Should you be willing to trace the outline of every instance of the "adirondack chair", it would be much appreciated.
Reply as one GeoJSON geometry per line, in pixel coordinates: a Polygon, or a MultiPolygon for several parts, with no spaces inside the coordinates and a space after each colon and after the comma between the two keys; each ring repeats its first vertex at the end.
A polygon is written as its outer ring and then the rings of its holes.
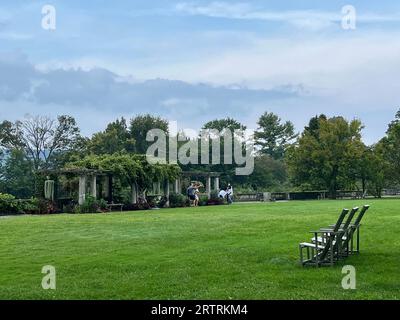
{"type": "Polygon", "coordinates": [[[300,261],[303,266],[308,265],[314,265],[317,267],[324,265],[329,265],[333,266],[334,262],[338,260],[341,250],[341,240],[343,236],[345,231],[340,228],[346,216],[349,212],[349,209],[343,209],[334,227],[333,228],[321,229],[317,231],[311,231],[314,235],[314,240],[312,243],[308,243],[304,242],[299,244],[300,257],[300,261]],[[303,250],[305,247],[307,250],[307,260],[304,260],[303,250]],[[321,241],[317,241],[319,237],[321,241]]]}
{"type": "MultiPolygon", "coordinates": [[[[359,209],[359,207],[354,207],[350,212],[347,217],[345,223],[342,223],[339,229],[339,230],[343,232],[343,236],[340,238],[336,239],[333,244],[336,245],[336,241],[341,241],[341,242],[337,247],[342,250],[339,251],[341,252],[337,252],[339,258],[348,256],[348,239],[347,241],[348,235],[350,230],[349,229],[351,222],[354,216],[359,209]],[[343,252],[343,249],[347,249],[345,250],[343,252]]],[[[314,244],[317,240],[319,244],[323,244],[325,242],[324,241],[323,237],[318,237],[316,240],[314,237],[310,239],[314,244]]],[[[325,231],[329,231],[334,229],[335,225],[330,225],[330,226],[326,228],[322,228],[319,230],[325,231]]]]}
{"type": "Polygon", "coordinates": [[[360,251],[360,231],[361,221],[363,218],[366,212],[369,208],[371,206],[367,205],[364,205],[356,219],[354,223],[349,226],[348,231],[346,235],[344,240],[343,247],[346,248],[346,253],[347,255],[354,254],[358,254],[360,251]],[[356,236],[356,250],[354,250],[354,244],[353,246],[354,238],[354,233],[356,236]]]}
{"type": "MultiPolygon", "coordinates": [[[[348,231],[346,235],[344,235],[343,240],[344,240],[344,244],[343,244],[346,249],[346,253],[347,257],[350,254],[359,253],[360,243],[359,237],[360,233],[360,228],[361,224],[360,223],[366,212],[369,208],[371,206],[365,204],[359,213],[354,223],[349,225],[348,231]],[[354,250],[354,233],[356,236],[356,250],[354,250]]],[[[334,224],[329,227],[334,228],[334,224]]]]}

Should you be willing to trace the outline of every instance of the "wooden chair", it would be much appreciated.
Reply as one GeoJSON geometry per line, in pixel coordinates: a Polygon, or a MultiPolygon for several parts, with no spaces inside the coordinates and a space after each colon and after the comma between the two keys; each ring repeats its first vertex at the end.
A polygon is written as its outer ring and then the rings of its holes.
{"type": "Polygon", "coordinates": [[[303,266],[308,265],[313,265],[317,267],[324,265],[329,265],[333,266],[334,264],[339,258],[342,249],[341,247],[343,235],[345,234],[346,230],[340,229],[345,218],[349,211],[349,209],[343,209],[336,223],[333,228],[321,229],[317,231],[311,231],[314,235],[314,241],[311,243],[304,242],[299,244],[300,257],[300,261],[303,266]],[[307,258],[305,261],[303,251],[305,247],[307,250],[307,258]]]}
{"type": "Polygon", "coordinates": [[[346,254],[349,255],[354,254],[358,254],[360,251],[360,233],[361,221],[363,218],[366,212],[369,208],[371,206],[365,204],[356,219],[354,223],[355,224],[351,224],[346,235],[346,237],[344,243],[344,248],[346,248],[346,254]],[[354,251],[354,235],[356,235],[356,248],[354,251]]]}
{"type": "MultiPolygon", "coordinates": [[[[341,249],[340,252],[337,252],[339,258],[348,256],[348,244],[347,240],[349,232],[349,227],[352,220],[354,216],[359,209],[359,207],[354,207],[349,213],[345,222],[341,224],[339,230],[341,230],[343,234],[342,238],[338,239],[337,240],[341,242],[337,247],[341,249]],[[345,249],[347,250],[342,250],[345,249]]],[[[320,231],[333,231],[335,227],[335,225],[329,225],[331,226],[325,228],[321,228],[320,231]]],[[[312,238],[311,240],[314,244],[317,240],[319,244],[323,243],[324,239],[322,237],[318,237],[318,239],[312,238]]],[[[334,245],[336,245],[336,241],[335,240],[334,245]]]]}

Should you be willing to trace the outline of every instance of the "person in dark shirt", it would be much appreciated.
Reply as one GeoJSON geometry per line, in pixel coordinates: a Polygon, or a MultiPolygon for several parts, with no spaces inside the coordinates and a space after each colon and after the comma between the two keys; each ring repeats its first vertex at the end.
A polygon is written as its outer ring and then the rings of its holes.
{"type": "Polygon", "coordinates": [[[195,201],[196,201],[196,187],[194,183],[192,183],[187,189],[187,195],[191,203],[195,201]]]}

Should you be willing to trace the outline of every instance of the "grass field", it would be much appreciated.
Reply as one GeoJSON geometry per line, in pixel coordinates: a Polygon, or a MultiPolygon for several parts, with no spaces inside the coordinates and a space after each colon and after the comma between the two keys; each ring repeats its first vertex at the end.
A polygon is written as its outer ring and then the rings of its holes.
{"type": "Polygon", "coordinates": [[[206,207],[106,214],[0,217],[0,299],[400,299],[400,200],[370,200],[327,201],[243,204],[236,204],[232,206],[206,207]],[[332,268],[302,268],[298,263],[298,243],[310,239],[309,231],[334,222],[343,207],[361,206],[367,202],[371,207],[364,219],[361,231],[361,255],[351,257],[332,268]],[[346,263],[357,267],[357,290],[343,290],[341,286],[342,275],[341,270],[346,263]],[[43,265],[54,265],[57,272],[57,290],[45,290],[41,288],[42,275],[41,270],[43,265]]]}

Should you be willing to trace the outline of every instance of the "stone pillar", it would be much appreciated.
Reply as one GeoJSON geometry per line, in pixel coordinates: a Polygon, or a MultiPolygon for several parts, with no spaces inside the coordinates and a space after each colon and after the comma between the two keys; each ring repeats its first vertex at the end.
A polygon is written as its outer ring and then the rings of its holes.
{"type": "Polygon", "coordinates": [[[211,197],[211,177],[209,176],[207,176],[206,181],[206,192],[209,200],[211,197]]]}
{"type": "Polygon", "coordinates": [[[131,186],[132,196],[131,194],[132,198],[132,204],[136,204],[138,199],[138,196],[136,183],[133,183],[131,186]]]}
{"type": "Polygon", "coordinates": [[[170,188],[169,181],[167,180],[165,181],[164,182],[164,195],[167,199],[167,201],[165,205],[165,207],[169,207],[169,199],[170,191],[169,186],[170,188]]]}
{"type": "Polygon", "coordinates": [[[215,177],[214,180],[214,189],[217,191],[219,191],[220,187],[219,186],[219,177],[215,177]]]}
{"type": "Polygon", "coordinates": [[[91,178],[91,196],[95,198],[96,200],[97,198],[97,177],[98,176],[94,175],[91,178]]]}
{"type": "Polygon", "coordinates": [[[176,194],[180,193],[179,186],[179,179],[176,179],[174,185],[174,191],[176,194]]]}
{"type": "Polygon", "coordinates": [[[81,205],[83,204],[85,200],[86,188],[86,176],[84,175],[79,177],[79,197],[78,201],[79,205],[81,205]]]}

